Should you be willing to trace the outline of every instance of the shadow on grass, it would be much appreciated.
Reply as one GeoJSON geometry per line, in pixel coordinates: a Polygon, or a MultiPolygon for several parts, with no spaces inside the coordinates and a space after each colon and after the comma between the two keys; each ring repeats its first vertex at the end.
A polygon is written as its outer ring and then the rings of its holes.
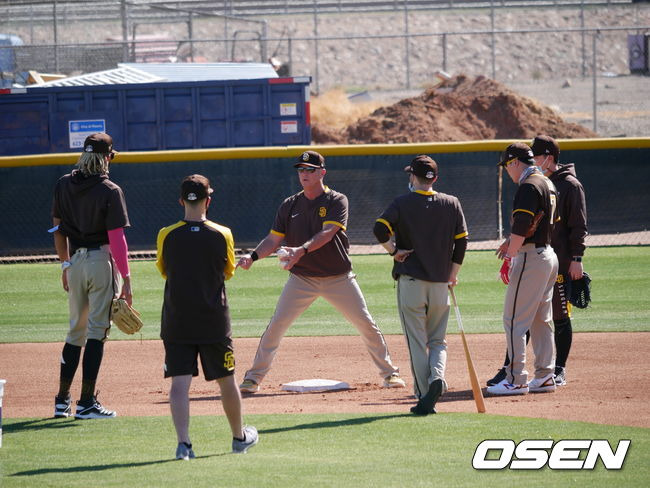
{"type": "Polygon", "coordinates": [[[411,414],[397,414],[393,415],[390,415],[354,418],[342,420],[316,422],[300,424],[288,427],[265,429],[258,431],[262,434],[269,434],[292,431],[299,430],[304,430],[330,428],[336,428],[340,427],[361,425],[384,420],[396,418],[415,417],[411,414]]]}
{"type": "MultiPolygon", "coordinates": [[[[63,468],[44,468],[18,472],[9,475],[13,477],[44,475],[58,473],[75,473],[82,472],[105,471],[113,469],[128,468],[164,464],[171,462],[180,462],[175,459],[167,459],[162,460],[128,463],[119,463],[100,465],[78,466],[63,468]]],[[[224,456],[230,453],[212,454],[211,455],[197,456],[196,459],[204,459],[224,456]]]]}
{"type": "Polygon", "coordinates": [[[73,427],[77,427],[79,425],[72,419],[56,419],[52,417],[50,418],[46,418],[34,420],[29,420],[7,423],[3,427],[4,433],[7,434],[28,431],[52,429],[60,429],[73,427]]]}

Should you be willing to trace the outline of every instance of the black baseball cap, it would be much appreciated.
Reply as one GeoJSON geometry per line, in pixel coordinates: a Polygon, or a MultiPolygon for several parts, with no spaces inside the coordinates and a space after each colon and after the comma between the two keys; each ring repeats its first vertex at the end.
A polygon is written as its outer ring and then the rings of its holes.
{"type": "Polygon", "coordinates": [[[113,141],[111,136],[105,133],[96,133],[87,137],[84,142],[84,147],[83,151],[89,153],[95,153],[108,154],[113,152],[113,141]]]}
{"type": "Polygon", "coordinates": [[[325,168],[325,158],[319,153],[315,151],[304,151],[298,158],[297,163],[293,165],[295,168],[302,167],[325,168]]]}
{"type": "Polygon", "coordinates": [[[497,166],[501,166],[505,167],[508,162],[514,159],[517,159],[525,164],[531,165],[536,163],[533,158],[533,153],[531,149],[527,144],[518,142],[519,143],[514,143],[508,146],[502,154],[497,166]]]}
{"type": "Polygon", "coordinates": [[[556,162],[559,160],[559,156],[560,152],[559,146],[555,140],[551,137],[546,135],[537,135],[533,140],[531,148],[534,156],[543,155],[553,155],[556,162]]]}
{"type": "Polygon", "coordinates": [[[204,176],[198,174],[194,174],[184,178],[181,185],[181,199],[192,202],[204,199],[212,194],[213,190],[210,186],[209,179],[204,176]]]}
{"type": "Polygon", "coordinates": [[[438,174],[438,170],[437,163],[430,157],[426,155],[418,155],[411,161],[409,165],[404,168],[404,171],[409,172],[417,176],[428,179],[434,179],[438,174]]]}

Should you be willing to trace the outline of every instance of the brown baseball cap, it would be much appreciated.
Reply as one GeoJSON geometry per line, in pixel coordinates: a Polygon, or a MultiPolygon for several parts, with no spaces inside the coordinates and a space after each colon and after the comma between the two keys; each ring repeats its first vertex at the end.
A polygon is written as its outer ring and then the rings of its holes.
{"type": "Polygon", "coordinates": [[[551,137],[546,135],[537,135],[533,140],[531,148],[534,156],[541,155],[553,155],[556,162],[559,160],[559,156],[560,152],[559,146],[555,140],[551,137]]]}
{"type": "Polygon", "coordinates": [[[184,178],[181,185],[181,199],[192,202],[204,199],[212,194],[213,190],[210,186],[209,179],[204,176],[198,174],[194,174],[184,178]]]}
{"type": "Polygon", "coordinates": [[[296,164],[294,164],[294,168],[302,167],[325,168],[325,159],[319,152],[309,150],[302,153],[298,158],[296,164]]]}
{"type": "Polygon", "coordinates": [[[84,142],[84,152],[93,153],[110,154],[113,150],[113,141],[111,136],[105,133],[96,133],[87,137],[84,142]]]}
{"type": "Polygon", "coordinates": [[[519,143],[514,143],[508,146],[501,156],[497,166],[501,166],[505,167],[508,162],[514,159],[517,159],[525,164],[531,165],[535,163],[532,150],[527,144],[518,142],[519,143]]]}
{"type": "Polygon", "coordinates": [[[438,170],[437,163],[430,157],[426,155],[418,155],[411,161],[409,165],[404,168],[404,171],[409,172],[417,176],[428,179],[434,179],[438,174],[438,170]]]}

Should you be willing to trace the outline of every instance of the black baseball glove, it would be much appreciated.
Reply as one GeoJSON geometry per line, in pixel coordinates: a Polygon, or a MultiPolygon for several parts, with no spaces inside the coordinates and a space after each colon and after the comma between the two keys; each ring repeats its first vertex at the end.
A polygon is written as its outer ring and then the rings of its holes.
{"type": "Polygon", "coordinates": [[[569,302],[576,307],[582,309],[587,308],[591,300],[591,278],[585,271],[582,278],[571,281],[571,287],[569,297],[569,302]]]}

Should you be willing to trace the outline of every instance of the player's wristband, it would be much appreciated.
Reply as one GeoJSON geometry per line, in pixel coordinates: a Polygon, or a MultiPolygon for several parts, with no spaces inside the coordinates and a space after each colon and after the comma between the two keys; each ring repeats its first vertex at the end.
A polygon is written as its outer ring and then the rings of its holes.
{"type": "Polygon", "coordinates": [[[307,246],[304,243],[301,247],[304,249],[306,255],[307,254],[308,254],[309,251],[307,246]]]}
{"type": "Polygon", "coordinates": [[[256,251],[253,251],[250,255],[251,259],[253,262],[258,260],[259,258],[259,257],[256,251]]]}
{"type": "Polygon", "coordinates": [[[582,262],[582,256],[574,256],[572,259],[572,261],[577,262],[582,262]]]}
{"type": "Polygon", "coordinates": [[[61,262],[61,267],[62,271],[64,271],[71,266],[71,265],[70,261],[64,260],[66,261],[61,262]]]}
{"type": "Polygon", "coordinates": [[[394,251],[391,253],[388,254],[391,256],[395,256],[397,254],[398,250],[397,246],[394,251]]]}

